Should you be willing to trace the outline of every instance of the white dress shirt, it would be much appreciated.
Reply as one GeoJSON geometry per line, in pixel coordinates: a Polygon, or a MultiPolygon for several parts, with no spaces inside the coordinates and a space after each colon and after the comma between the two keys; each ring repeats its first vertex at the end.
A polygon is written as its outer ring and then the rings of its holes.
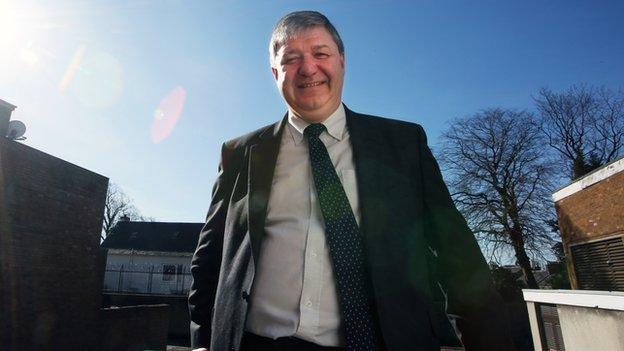
{"type": "MultiPolygon", "coordinates": [[[[246,330],[255,334],[272,338],[294,336],[324,346],[344,346],[344,338],[340,330],[341,319],[332,264],[326,243],[323,220],[318,201],[310,164],[307,143],[302,131],[310,124],[289,113],[288,122],[283,132],[268,204],[265,232],[261,247],[250,297],[250,305],[246,323],[246,330]]],[[[323,124],[328,129],[319,136],[328,151],[337,173],[340,178],[357,221],[360,222],[360,215],[352,149],[346,123],[345,111],[342,104],[323,124]]]]}

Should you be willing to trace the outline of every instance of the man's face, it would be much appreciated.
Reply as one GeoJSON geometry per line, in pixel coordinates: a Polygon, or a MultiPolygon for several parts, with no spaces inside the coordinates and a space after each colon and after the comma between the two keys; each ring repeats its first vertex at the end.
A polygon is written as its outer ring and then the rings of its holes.
{"type": "Polygon", "coordinates": [[[322,27],[313,27],[300,33],[285,43],[277,52],[272,69],[278,87],[290,110],[303,119],[309,122],[321,122],[337,109],[340,104],[344,77],[344,56],[340,54],[336,44],[327,30],[322,27]]]}

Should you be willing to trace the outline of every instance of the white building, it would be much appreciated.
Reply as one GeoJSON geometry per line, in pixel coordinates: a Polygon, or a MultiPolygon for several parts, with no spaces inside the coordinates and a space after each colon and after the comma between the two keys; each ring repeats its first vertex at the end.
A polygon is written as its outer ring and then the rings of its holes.
{"type": "Polygon", "coordinates": [[[191,283],[190,264],[193,253],[197,244],[198,236],[203,224],[197,223],[140,222],[120,221],[109,236],[105,239],[101,246],[107,250],[107,260],[103,288],[105,292],[141,294],[170,295],[187,295],[191,283]]]}

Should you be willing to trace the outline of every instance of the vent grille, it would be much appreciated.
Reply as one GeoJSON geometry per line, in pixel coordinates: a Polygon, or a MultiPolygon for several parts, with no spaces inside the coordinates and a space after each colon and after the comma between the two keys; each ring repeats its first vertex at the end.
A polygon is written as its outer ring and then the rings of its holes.
{"type": "Polygon", "coordinates": [[[539,315],[542,339],[542,346],[544,350],[555,351],[565,351],[565,346],[563,340],[557,308],[555,305],[539,304],[538,307],[538,311],[539,315]]]}
{"type": "Polygon", "coordinates": [[[621,237],[616,237],[610,239],[572,246],[571,251],[577,280],[579,289],[588,290],[624,291],[624,244],[621,237]]]}

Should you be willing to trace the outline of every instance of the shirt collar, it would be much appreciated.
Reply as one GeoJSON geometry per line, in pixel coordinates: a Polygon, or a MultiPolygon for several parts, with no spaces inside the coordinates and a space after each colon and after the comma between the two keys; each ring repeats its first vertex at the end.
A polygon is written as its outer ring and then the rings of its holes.
{"type": "MultiPolygon", "coordinates": [[[[326,128],[329,135],[333,138],[339,141],[343,139],[346,129],[346,113],[343,104],[340,104],[339,106],[325,121],[321,122],[326,128]]],[[[306,127],[311,124],[296,116],[290,111],[288,113],[288,120],[289,130],[295,144],[298,145],[303,141],[304,137],[303,133],[306,127]]]]}

